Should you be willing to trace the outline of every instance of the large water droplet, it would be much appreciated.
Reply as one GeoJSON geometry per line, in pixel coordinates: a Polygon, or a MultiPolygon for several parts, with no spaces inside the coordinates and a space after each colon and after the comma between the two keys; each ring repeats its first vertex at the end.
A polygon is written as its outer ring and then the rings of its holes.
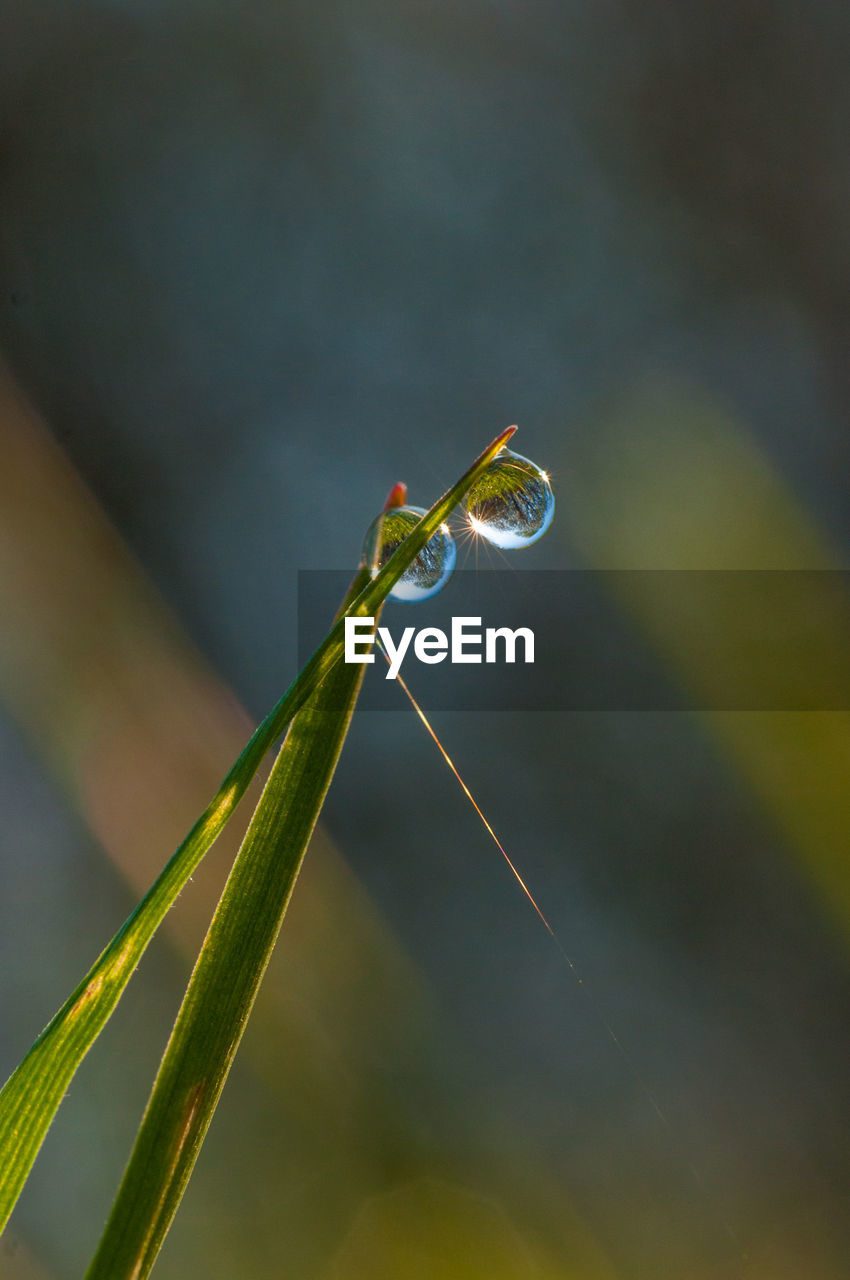
{"type": "MultiPolygon", "coordinates": [[[[422,601],[435,595],[445,586],[455,566],[457,555],[456,544],[447,526],[443,523],[390,592],[388,599],[407,602],[422,601]]],[[[373,521],[365,536],[361,563],[369,567],[373,578],[426,512],[422,507],[400,506],[389,509],[373,521]]]]}
{"type": "Polygon", "coordinates": [[[529,546],[545,533],[553,519],[555,499],[547,474],[531,461],[507,449],[503,449],[467,494],[464,505],[470,525],[480,535],[503,550],[529,546]]]}

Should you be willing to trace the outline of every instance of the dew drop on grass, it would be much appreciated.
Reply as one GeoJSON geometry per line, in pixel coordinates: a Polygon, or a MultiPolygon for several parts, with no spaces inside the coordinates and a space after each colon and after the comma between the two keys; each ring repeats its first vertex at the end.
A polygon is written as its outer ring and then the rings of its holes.
{"type": "MultiPolygon", "coordinates": [[[[423,601],[435,595],[445,586],[455,566],[457,555],[456,544],[445,523],[436,532],[389,593],[389,600],[409,602],[423,601]]],[[[409,506],[400,506],[389,509],[373,521],[365,536],[361,563],[369,567],[373,577],[426,513],[424,508],[409,506]]]]}
{"type": "Polygon", "coordinates": [[[554,515],[555,499],[547,474],[531,461],[507,449],[502,450],[465,497],[464,506],[470,526],[476,532],[499,548],[512,549],[529,546],[546,532],[554,515]]]}

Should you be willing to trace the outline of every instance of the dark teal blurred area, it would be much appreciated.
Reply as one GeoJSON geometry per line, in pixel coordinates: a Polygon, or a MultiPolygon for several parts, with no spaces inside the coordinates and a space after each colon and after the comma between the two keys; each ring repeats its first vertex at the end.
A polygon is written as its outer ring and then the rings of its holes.
{"type": "MultiPolygon", "coordinates": [[[[518,421],[517,448],[549,471],[559,504],[553,528],[536,547],[504,558],[467,541],[462,567],[775,570],[845,568],[849,541],[850,16],[839,3],[510,3],[112,3],[6,0],[0,12],[0,346],[11,373],[69,462],[67,475],[9,393],[0,395],[0,794],[0,1075],[11,1069],[173,849],[247,730],[227,691],[259,718],[296,674],[296,572],[355,567],[363,534],[396,480],[427,506],[501,428],[518,421]],[[164,798],[155,765],[166,758],[184,771],[164,798]],[[137,563],[99,531],[104,511],[137,563]]],[[[718,1280],[746,1274],[756,1280],[836,1280],[847,1271],[847,1129],[850,717],[840,712],[778,717],[625,712],[441,713],[435,727],[586,982],[579,986],[401,695],[398,714],[357,715],[325,813],[325,837],[281,953],[155,1275],[310,1280],[718,1280]]],[[[94,1247],[181,993],[215,877],[204,870],[179,905],[187,932],[157,943],[71,1090],[0,1250],[1,1280],[74,1280],[94,1247]]],[[[615,592],[610,603],[691,705],[713,662],[711,618],[696,647],[660,609],[615,592]]]]}

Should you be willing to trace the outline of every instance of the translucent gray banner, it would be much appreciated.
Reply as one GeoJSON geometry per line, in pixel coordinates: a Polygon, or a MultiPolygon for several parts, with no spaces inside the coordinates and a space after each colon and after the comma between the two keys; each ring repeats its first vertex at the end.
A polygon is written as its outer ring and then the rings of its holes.
{"type": "MultiPolygon", "coordinates": [[[[378,622],[397,648],[407,627],[415,629],[398,669],[423,707],[436,710],[623,710],[832,711],[850,708],[850,573],[843,571],[465,571],[457,572],[439,596],[419,604],[387,603],[378,622]],[[534,662],[527,662],[526,638],[517,636],[513,663],[508,661],[506,637],[496,636],[487,662],[486,631],[504,629],[532,631],[534,662]],[[457,657],[480,655],[481,662],[452,661],[452,619],[479,619],[463,625],[465,634],[482,640],[467,640],[457,657]],[[444,649],[433,631],[418,643],[419,653],[443,659],[426,663],[417,656],[416,632],[435,627],[447,637],[444,649]]],[[[299,653],[304,661],[325,633],[353,575],[335,571],[299,572],[299,653]]],[[[400,709],[402,696],[382,654],[376,651],[373,664],[367,666],[361,705],[373,709],[400,709]]]]}

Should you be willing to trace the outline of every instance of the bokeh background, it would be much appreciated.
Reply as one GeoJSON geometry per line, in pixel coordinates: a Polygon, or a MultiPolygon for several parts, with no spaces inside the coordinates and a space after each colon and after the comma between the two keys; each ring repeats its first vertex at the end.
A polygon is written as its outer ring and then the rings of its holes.
{"type": "MultiPolygon", "coordinates": [[[[510,563],[523,568],[819,568],[845,565],[849,536],[850,11],[835,0],[724,1],[268,3],[264,0],[5,0],[0,11],[0,966],[0,1071],[10,1070],[168,857],[248,734],[295,673],[297,570],[354,566],[362,533],[396,479],[427,506],[505,424],[521,424],[517,446],[552,473],[559,509],[548,537],[510,563]]],[[[847,714],[440,713],[436,726],[586,981],[581,987],[528,906],[412,712],[358,715],[254,1018],[156,1275],[314,1280],[832,1280],[847,1275],[850,718],[847,714]]],[[[2,1280],[72,1280],[83,1272],[106,1215],[196,948],[235,847],[234,835],[199,870],[72,1087],[0,1248],[2,1280]]],[[[695,644],[644,599],[616,602],[686,691],[698,690],[712,662],[712,616],[695,644]]]]}

